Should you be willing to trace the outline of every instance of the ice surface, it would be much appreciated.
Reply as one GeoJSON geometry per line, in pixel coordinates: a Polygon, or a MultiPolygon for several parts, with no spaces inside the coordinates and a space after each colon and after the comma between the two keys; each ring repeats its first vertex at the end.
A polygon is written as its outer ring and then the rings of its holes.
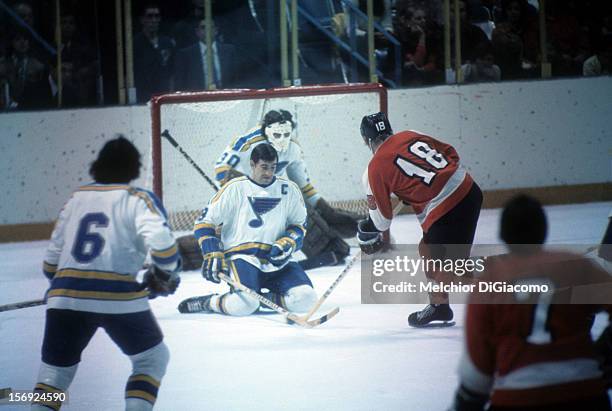
{"type": "MultiPolygon", "coordinates": [[[[341,309],[338,316],[318,328],[308,330],[285,324],[279,315],[259,315],[246,318],[233,318],[216,315],[178,313],[175,308],[183,298],[212,292],[218,287],[204,281],[197,271],[185,273],[180,289],[171,297],[152,300],[151,305],[165,334],[165,340],[171,351],[171,360],[160,390],[156,410],[443,410],[450,404],[457,381],[456,368],[462,346],[463,306],[454,306],[457,326],[443,329],[410,329],[406,322],[407,314],[423,306],[397,305],[360,305],[359,267],[357,263],[319,311],[323,314],[338,305],[341,309]]],[[[125,382],[130,372],[130,363],[103,331],[98,331],[83,354],[82,361],[69,393],[71,399],[61,410],[119,410],[124,408],[123,393],[125,382]]],[[[36,381],[44,324],[45,306],[0,312],[0,388],[11,387],[15,390],[32,389],[36,381]]],[[[47,242],[0,244],[0,304],[42,298],[48,283],[41,273],[41,264],[47,242]]],[[[550,226],[549,242],[563,244],[595,244],[601,240],[612,202],[547,207],[550,226]]],[[[422,234],[413,214],[396,217],[391,233],[397,243],[418,243],[422,234]]],[[[498,243],[497,232],[499,210],[482,210],[475,242],[482,244],[498,243]]],[[[326,267],[308,272],[316,289],[322,293],[339,274],[341,267],[326,267]]],[[[598,317],[595,329],[600,330],[606,325],[606,317],[598,317]]],[[[22,406],[3,406],[1,410],[24,410],[22,406]]]]}

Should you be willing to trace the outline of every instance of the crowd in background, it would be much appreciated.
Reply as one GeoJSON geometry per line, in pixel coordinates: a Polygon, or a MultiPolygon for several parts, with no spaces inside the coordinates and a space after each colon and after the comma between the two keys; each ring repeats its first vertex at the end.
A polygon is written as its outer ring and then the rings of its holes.
{"type": "MultiPolygon", "coordinates": [[[[277,0],[213,0],[213,35],[211,67],[207,65],[203,0],[161,1],[156,3],[134,0],[132,13],[133,31],[133,67],[137,103],[146,102],[152,95],[167,92],[206,89],[208,75],[213,88],[256,88],[281,86],[279,13],[277,0]]],[[[57,48],[55,40],[55,0],[0,0],[0,110],[43,109],[57,107],[60,85],[62,108],[118,104],[115,2],[61,0],[61,44],[57,48]],[[61,82],[58,78],[56,50],[61,51],[61,82]]],[[[537,0],[459,0],[461,71],[465,82],[476,82],[539,78],[541,74],[542,53],[537,0]]],[[[388,86],[405,87],[442,84],[449,81],[449,72],[445,70],[444,23],[441,0],[374,0],[374,19],[400,43],[398,47],[380,31],[375,34],[376,61],[381,81],[388,86]]],[[[546,61],[550,63],[552,77],[585,76],[610,74],[612,64],[612,2],[605,0],[560,0],[546,2],[546,61]]],[[[369,81],[367,64],[359,64],[356,72],[349,69],[351,56],[338,42],[349,43],[352,36],[350,21],[355,18],[356,52],[366,57],[367,46],[366,23],[351,11],[351,6],[366,12],[366,0],[301,0],[297,3],[340,41],[335,41],[301,16],[299,26],[299,64],[301,84],[369,81]]],[[[451,0],[451,67],[455,67],[454,8],[451,0]]]]}

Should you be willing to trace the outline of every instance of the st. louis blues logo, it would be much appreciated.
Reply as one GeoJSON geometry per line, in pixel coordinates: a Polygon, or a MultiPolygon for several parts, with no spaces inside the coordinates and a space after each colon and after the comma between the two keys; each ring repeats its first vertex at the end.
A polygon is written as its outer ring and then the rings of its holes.
{"type": "Polygon", "coordinates": [[[275,208],[279,203],[281,199],[279,198],[257,197],[248,197],[249,202],[256,216],[257,217],[249,222],[249,226],[255,228],[259,227],[263,225],[263,220],[260,216],[275,208]]]}

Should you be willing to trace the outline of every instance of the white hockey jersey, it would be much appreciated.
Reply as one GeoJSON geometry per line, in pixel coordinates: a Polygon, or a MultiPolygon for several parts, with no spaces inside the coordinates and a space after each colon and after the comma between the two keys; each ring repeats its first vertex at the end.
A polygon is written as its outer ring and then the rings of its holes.
{"type": "MultiPolygon", "coordinates": [[[[266,138],[262,133],[260,126],[251,130],[247,133],[234,139],[230,145],[228,145],[216,163],[215,168],[215,177],[222,185],[227,181],[229,170],[233,169],[247,176],[251,174],[250,159],[252,149],[259,144],[267,142],[266,138]]],[[[296,183],[302,192],[304,197],[309,204],[314,206],[320,197],[310,182],[309,175],[303,157],[303,153],[301,148],[296,142],[291,141],[287,150],[278,153],[278,162],[275,174],[280,177],[286,177],[290,180],[296,183]]]]}
{"type": "Polygon", "coordinates": [[[152,262],[164,270],[172,271],[177,269],[180,259],[176,244],[167,222],[166,213],[159,199],[151,192],[126,185],[91,184],[79,188],[72,196],[61,211],[46,252],[43,270],[45,275],[51,280],[51,286],[47,294],[48,299],[47,306],[53,308],[112,314],[137,312],[149,309],[148,291],[135,279],[150,249],[152,262]]]}
{"type": "Polygon", "coordinates": [[[247,177],[239,177],[229,181],[210,201],[209,205],[205,207],[194,225],[194,234],[200,245],[204,249],[203,243],[210,240],[217,241],[213,236],[216,229],[221,226],[221,241],[226,260],[242,259],[266,272],[275,271],[280,268],[267,263],[266,258],[273,243],[289,231],[299,247],[305,234],[306,212],[303,198],[296,184],[286,179],[275,177],[273,182],[265,186],[259,185],[247,177]]]}

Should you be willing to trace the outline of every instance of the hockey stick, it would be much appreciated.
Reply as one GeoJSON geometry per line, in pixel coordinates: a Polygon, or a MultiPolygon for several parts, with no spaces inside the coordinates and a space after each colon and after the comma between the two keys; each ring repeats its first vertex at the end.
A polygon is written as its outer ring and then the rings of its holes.
{"type": "Polygon", "coordinates": [[[46,304],[46,300],[42,299],[40,300],[34,300],[26,301],[15,303],[3,305],[0,306],[0,312],[14,310],[24,308],[32,307],[46,304]]]}
{"type": "Polygon", "coordinates": [[[340,274],[336,279],[319,299],[315,305],[311,309],[304,318],[307,320],[316,312],[329,296],[337,286],[343,278],[347,275],[351,268],[354,264],[359,258],[361,254],[361,250],[360,249],[344,268],[340,274]]]}
{"type": "MultiPolygon", "coordinates": [[[[354,263],[358,260],[361,255],[362,251],[360,249],[353,258],[349,262],[338,276],[335,281],[331,284],[324,294],[321,296],[317,302],[304,318],[307,320],[316,312],[329,296],[337,286],[343,278],[347,275],[354,263]]],[[[404,203],[400,201],[393,209],[393,214],[394,216],[400,212],[404,205],[404,203]]]]}
{"type": "Polygon", "coordinates": [[[325,322],[332,318],[339,312],[339,308],[337,307],[325,315],[315,320],[308,321],[308,317],[301,317],[291,312],[260,295],[260,294],[238,282],[233,280],[225,274],[220,273],[219,278],[233,287],[243,292],[256,299],[262,303],[285,317],[290,322],[292,322],[306,328],[312,328],[325,322]]]}
{"type": "Polygon", "coordinates": [[[198,172],[210,185],[216,192],[220,190],[217,186],[208,176],[197,164],[191,157],[179,144],[171,135],[167,129],[161,133],[161,136],[167,139],[173,147],[175,147],[183,156],[198,172]]]}

